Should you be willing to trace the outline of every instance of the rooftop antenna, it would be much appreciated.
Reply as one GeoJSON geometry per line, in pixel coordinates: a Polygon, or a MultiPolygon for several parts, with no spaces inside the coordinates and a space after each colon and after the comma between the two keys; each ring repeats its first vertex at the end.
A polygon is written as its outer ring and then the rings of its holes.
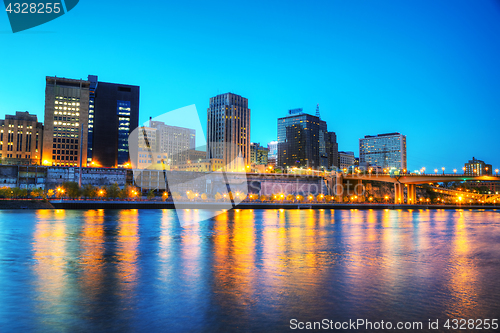
{"type": "Polygon", "coordinates": [[[316,112],[315,116],[319,118],[320,118],[320,115],[319,104],[317,104],[316,112]]]}

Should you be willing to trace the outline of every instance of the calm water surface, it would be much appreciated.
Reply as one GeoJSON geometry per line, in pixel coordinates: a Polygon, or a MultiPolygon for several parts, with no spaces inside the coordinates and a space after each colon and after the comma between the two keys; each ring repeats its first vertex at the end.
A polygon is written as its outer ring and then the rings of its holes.
{"type": "MultiPolygon", "coordinates": [[[[293,317],[301,321],[364,319],[375,321],[424,321],[449,318],[500,318],[500,211],[438,210],[405,211],[313,210],[245,210],[228,212],[196,225],[180,227],[175,210],[74,211],[68,210],[41,210],[37,211],[0,211],[0,332],[234,332],[270,332],[289,331],[289,322],[293,317]]],[[[200,214],[192,210],[181,212],[187,215],[200,214]]]]}

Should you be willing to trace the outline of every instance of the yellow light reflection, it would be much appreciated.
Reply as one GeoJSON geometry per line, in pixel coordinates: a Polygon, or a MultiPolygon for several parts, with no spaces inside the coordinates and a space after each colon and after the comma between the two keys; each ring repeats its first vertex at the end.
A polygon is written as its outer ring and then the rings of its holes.
{"type": "Polygon", "coordinates": [[[33,237],[33,258],[35,261],[34,271],[36,276],[35,284],[44,306],[40,310],[46,313],[56,311],[56,307],[65,300],[65,291],[67,288],[68,280],[65,268],[67,254],[66,243],[66,225],[65,221],[66,215],[64,210],[37,210],[36,215],[37,221],[33,237]]]}
{"type": "Polygon", "coordinates": [[[123,289],[132,289],[137,281],[137,260],[139,239],[138,232],[138,211],[134,209],[132,210],[121,210],[119,214],[117,246],[117,267],[119,279],[123,289]]]}
{"type": "Polygon", "coordinates": [[[84,212],[84,222],[81,234],[81,265],[82,269],[81,284],[85,295],[93,296],[97,297],[96,291],[100,290],[103,283],[103,268],[105,264],[104,259],[105,244],[104,223],[104,210],[90,210],[84,212]]]}

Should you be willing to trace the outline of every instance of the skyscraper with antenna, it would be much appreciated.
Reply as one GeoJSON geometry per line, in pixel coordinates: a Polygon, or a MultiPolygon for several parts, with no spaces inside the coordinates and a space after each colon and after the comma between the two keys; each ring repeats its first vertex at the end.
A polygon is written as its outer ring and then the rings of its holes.
{"type": "Polygon", "coordinates": [[[315,116],[319,118],[320,118],[320,115],[319,104],[317,104],[316,112],[315,116]]]}

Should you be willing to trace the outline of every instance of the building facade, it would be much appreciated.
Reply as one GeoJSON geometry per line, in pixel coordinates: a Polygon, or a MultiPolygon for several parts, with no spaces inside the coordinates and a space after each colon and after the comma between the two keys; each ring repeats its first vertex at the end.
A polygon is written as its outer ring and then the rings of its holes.
{"type": "Polygon", "coordinates": [[[210,98],[210,105],[207,111],[207,159],[222,159],[227,171],[244,171],[246,165],[250,164],[250,114],[251,110],[248,107],[248,99],[232,93],[226,93],[210,98]]]}
{"type": "Polygon", "coordinates": [[[268,164],[275,166],[277,162],[278,152],[278,142],[276,141],[272,141],[268,143],[268,164]]]}
{"type": "Polygon", "coordinates": [[[351,152],[342,151],[338,152],[338,161],[339,169],[341,170],[345,170],[347,171],[350,167],[355,165],[355,157],[354,152],[351,152]]]}
{"type": "Polygon", "coordinates": [[[278,156],[277,165],[282,168],[293,167],[303,167],[315,169],[326,168],[330,168],[337,163],[333,160],[335,157],[335,151],[338,150],[335,133],[327,131],[327,124],[317,116],[313,116],[305,113],[300,109],[289,110],[289,116],[278,119],[278,156]],[[330,142],[333,138],[334,142],[330,142]]]}
{"type": "Polygon", "coordinates": [[[150,128],[155,128],[157,132],[157,150],[158,152],[167,154],[167,164],[171,166],[183,164],[186,164],[190,157],[190,150],[194,149],[195,135],[195,130],[181,127],[167,125],[163,122],[150,120],[149,125],[150,128]]]}
{"type": "Polygon", "coordinates": [[[339,169],[338,156],[338,146],[336,134],[335,132],[324,132],[325,137],[324,140],[325,147],[325,151],[322,156],[323,156],[323,160],[327,162],[325,167],[328,169],[339,169]]]}
{"type": "Polygon", "coordinates": [[[198,172],[204,172],[223,171],[225,166],[222,159],[200,159],[202,160],[190,161],[187,162],[189,163],[181,164],[174,166],[173,170],[183,171],[198,172]]]}
{"type": "Polygon", "coordinates": [[[205,160],[206,158],[206,151],[202,151],[193,149],[190,149],[188,152],[188,161],[192,162],[196,162],[201,160],[205,160]]]}
{"type": "Polygon", "coordinates": [[[134,129],[138,127],[140,87],[139,86],[102,82],[98,81],[98,77],[93,75],[88,75],[89,89],[89,97],[87,101],[89,113],[88,120],[87,161],[91,164],[92,160],[96,164],[106,167],[115,167],[124,166],[130,163],[128,140],[129,135],[134,129]]]}
{"type": "Polygon", "coordinates": [[[269,151],[268,148],[261,146],[260,143],[251,143],[250,146],[250,162],[251,164],[262,165],[267,165],[268,163],[268,155],[269,151]]]}
{"type": "MultiPolygon", "coordinates": [[[[157,169],[159,170],[168,169],[168,154],[159,152],[157,129],[148,127],[139,127],[137,134],[138,134],[138,146],[136,158],[131,158],[133,168],[140,169],[157,169]]],[[[135,149],[131,149],[131,151],[135,151],[135,149]]]]}
{"type": "Polygon", "coordinates": [[[16,112],[16,115],[6,115],[4,120],[0,120],[0,164],[18,164],[39,165],[42,157],[43,127],[42,123],[37,121],[37,115],[32,115],[27,112],[16,112]]]}
{"type": "Polygon", "coordinates": [[[387,134],[380,134],[376,136],[366,136],[359,140],[359,152],[360,164],[366,164],[374,166],[379,166],[385,169],[390,169],[403,170],[407,169],[407,159],[406,136],[399,133],[389,133],[387,134]]]}
{"type": "Polygon", "coordinates": [[[482,176],[483,175],[491,175],[493,174],[492,165],[490,164],[486,164],[484,161],[476,159],[473,156],[473,159],[468,161],[468,163],[465,163],[465,174],[468,175],[482,176]]]}
{"type": "Polygon", "coordinates": [[[89,92],[90,82],[85,80],[77,80],[54,77],[46,77],[44,129],[43,134],[42,162],[44,165],[63,166],[78,166],[81,157],[83,166],[86,166],[87,158],[87,142],[88,124],[89,92]],[[82,145],[82,155],[80,156],[80,145],[82,145]]]}

